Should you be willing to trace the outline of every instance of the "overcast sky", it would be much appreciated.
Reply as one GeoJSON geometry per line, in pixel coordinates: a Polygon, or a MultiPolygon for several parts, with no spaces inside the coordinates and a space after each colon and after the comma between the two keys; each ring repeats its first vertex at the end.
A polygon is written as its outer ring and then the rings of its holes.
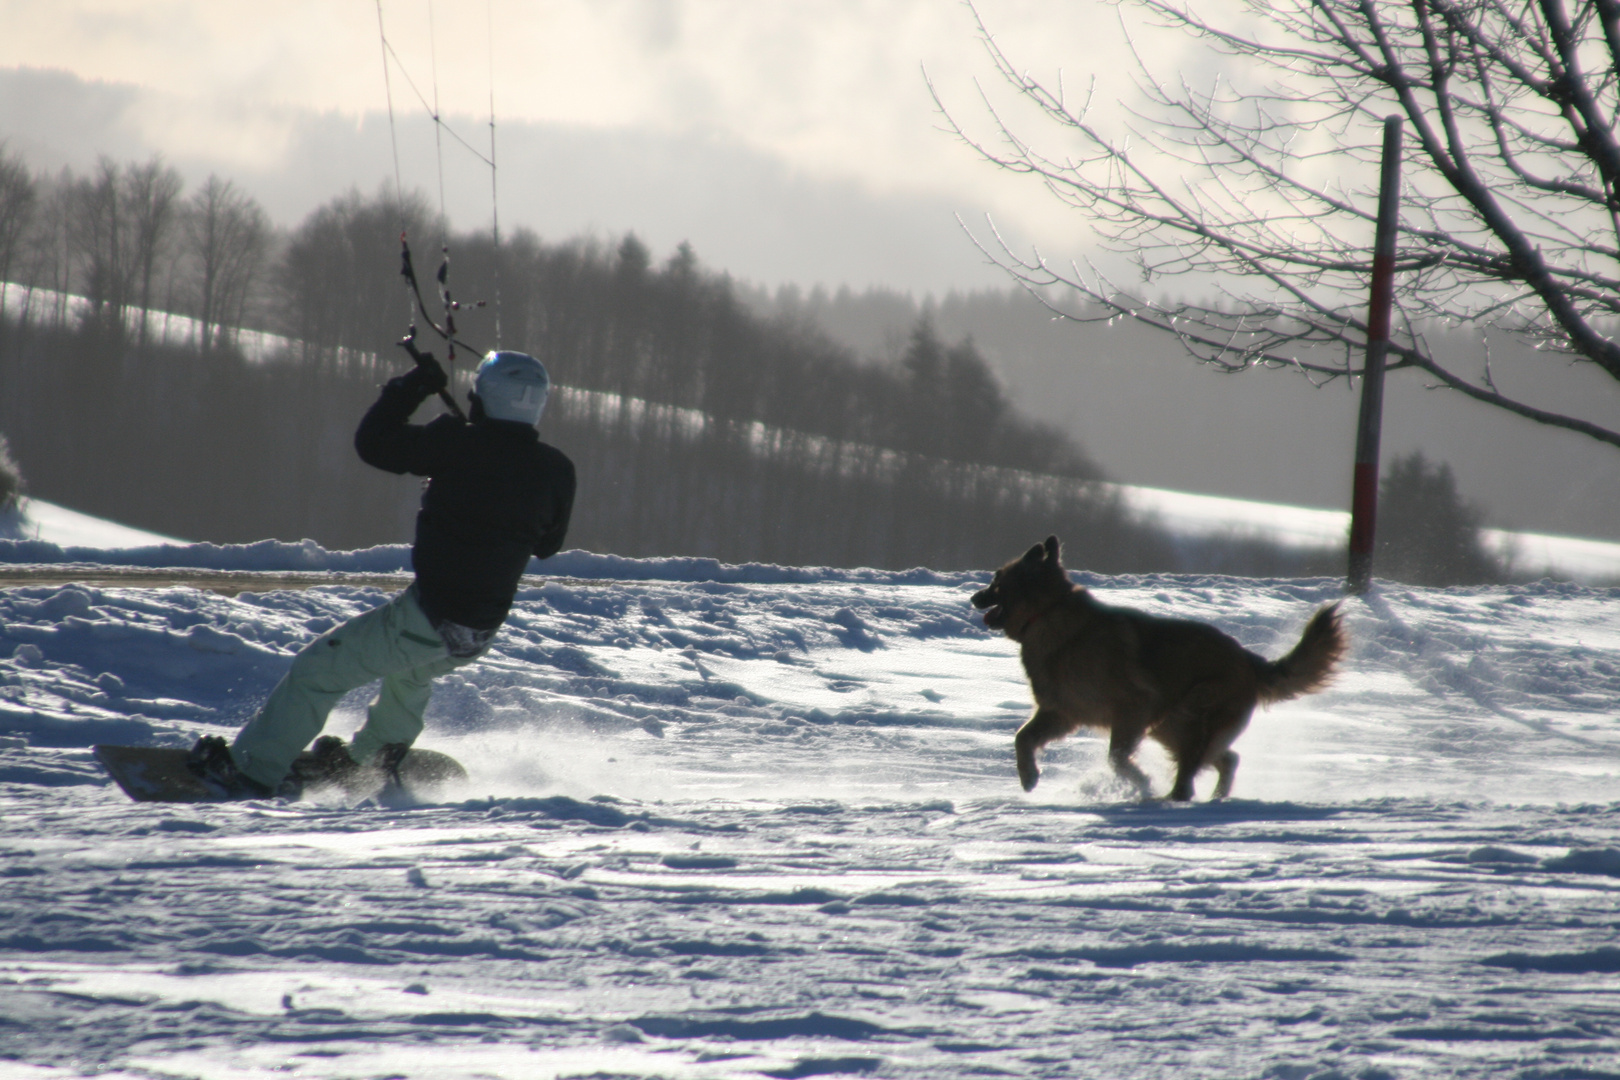
{"type": "MultiPolygon", "coordinates": [[[[438,199],[441,155],[447,209],[458,228],[486,225],[491,204],[488,169],[447,135],[436,152],[421,93],[484,155],[493,94],[503,227],[526,223],[548,235],[636,230],[661,253],[689,238],[706,262],[760,283],[884,284],[923,291],[1000,282],[955,225],[953,214],[980,221],[987,211],[1014,234],[1071,254],[1084,242],[1084,227],[1031,184],[996,172],[946,133],[927,90],[925,69],[958,114],[981,126],[988,120],[975,85],[995,86],[969,7],[953,0],[432,0],[383,0],[380,17],[398,61],[389,62],[402,183],[438,199]]],[[[376,0],[0,0],[0,66],[13,77],[0,108],[0,133],[42,165],[85,164],[98,152],[126,158],[159,151],[192,179],[214,171],[239,179],[285,222],[353,184],[368,192],[395,177],[376,0]],[[67,88],[38,78],[51,69],[109,85],[67,88]],[[56,97],[89,95],[64,114],[56,97]]],[[[1128,94],[1132,83],[1116,9],[1105,2],[980,0],[978,10],[1010,54],[1034,72],[1082,89],[1094,76],[1104,100],[1128,94]]],[[[1159,39],[1156,57],[1183,46],[1159,39]]]]}

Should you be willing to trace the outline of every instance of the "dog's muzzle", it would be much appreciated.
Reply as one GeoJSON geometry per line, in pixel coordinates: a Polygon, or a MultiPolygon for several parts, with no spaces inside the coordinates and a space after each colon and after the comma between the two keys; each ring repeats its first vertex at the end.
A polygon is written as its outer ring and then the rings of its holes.
{"type": "Polygon", "coordinates": [[[1003,628],[1006,620],[1004,608],[997,603],[993,586],[975,594],[970,601],[975,608],[983,611],[983,619],[986,626],[993,630],[999,630],[1003,628]]]}

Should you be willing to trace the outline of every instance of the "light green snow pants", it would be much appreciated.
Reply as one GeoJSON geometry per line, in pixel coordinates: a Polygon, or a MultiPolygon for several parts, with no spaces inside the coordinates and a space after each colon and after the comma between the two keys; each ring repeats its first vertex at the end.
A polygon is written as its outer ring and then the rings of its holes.
{"type": "Polygon", "coordinates": [[[303,649],[256,716],[237,734],[231,753],[240,771],[257,781],[273,788],[287,775],[296,756],[320,734],[333,707],[348,692],[381,678],[381,689],[369,708],[366,722],[351,742],[350,756],[363,763],[387,743],[412,743],[420,733],[434,678],[477,658],[454,658],[418,603],[414,584],[380,607],[364,613],[331,630],[303,649]]]}

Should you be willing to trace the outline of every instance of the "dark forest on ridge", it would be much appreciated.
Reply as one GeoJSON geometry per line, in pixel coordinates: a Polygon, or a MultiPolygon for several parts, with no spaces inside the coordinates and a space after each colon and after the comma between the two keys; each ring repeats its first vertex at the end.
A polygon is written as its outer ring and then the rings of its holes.
{"type": "MultiPolygon", "coordinates": [[[[970,338],[945,342],[925,317],[912,325],[898,364],[864,361],[801,319],[757,314],[727,276],[705,269],[687,244],[659,265],[636,237],[547,243],[521,229],[495,246],[488,234],[448,234],[453,294],[490,303],[458,312],[459,336],[487,348],[499,343],[541,356],[557,385],[541,434],[576,460],[582,489],[568,545],[636,557],[686,555],[787,564],[956,569],[993,567],[1052,531],[1064,537],[1069,565],[1104,572],[1183,570],[1269,575],[1338,574],[1339,557],[1296,552],[1246,538],[1187,541],[1133,519],[1088,455],[1065,434],[1018,415],[970,338]]],[[[383,475],[361,464],[350,447],[354,428],[380,383],[410,362],[396,345],[412,316],[399,271],[399,233],[409,234],[430,305],[443,228],[420,197],[350,192],[321,207],[285,236],[277,236],[254,201],[217,177],[183,199],[178,176],[155,161],[37,179],[0,150],[0,278],[16,283],[0,310],[0,425],[33,495],[165,534],[224,543],[310,538],[333,550],[409,541],[420,481],[383,475]],[[181,333],[169,330],[163,311],[189,317],[181,333]]],[[[460,355],[452,374],[462,398],[478,358],[460,355]]],[[[423,326],[423,345],[445,354],[423,326]]]]}

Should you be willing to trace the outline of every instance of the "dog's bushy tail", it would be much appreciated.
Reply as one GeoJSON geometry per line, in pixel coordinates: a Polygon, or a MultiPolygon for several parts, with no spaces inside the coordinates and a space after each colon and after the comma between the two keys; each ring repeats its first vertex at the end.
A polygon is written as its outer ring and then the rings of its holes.
{"type": "Polygon", "coordinates": [[[1269,704],[1288,700],[1323,689],[1331,682],[1337,663],[1348,649],[1348,639],[1341,625],[1338,604],[1325,605],[1316,612],[1304,629],[1302,636],[1295,648],[1282,658],[1257,665],[1260,685],[1258,698],[1261,703],[1269,704]]]}

